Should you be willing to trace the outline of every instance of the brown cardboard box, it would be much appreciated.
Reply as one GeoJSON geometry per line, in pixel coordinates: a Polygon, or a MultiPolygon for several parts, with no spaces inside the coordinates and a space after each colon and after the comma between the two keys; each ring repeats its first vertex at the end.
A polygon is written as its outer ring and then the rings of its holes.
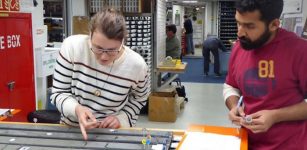
{"type": "Polygon", "coordinates": [[[175,122],[177,117],[176,104],[177,93],[175,92],[154,92],[150,95],[149,100],[149,119],[150,121],[169,122],[175,122]]]}
{"type": "Polygon", "coordinates": [[[88,27],[90,19],[89,17],[85,16],[73,16],[73,35],[80,34],[89,34],[89,30],[88,27]]]}

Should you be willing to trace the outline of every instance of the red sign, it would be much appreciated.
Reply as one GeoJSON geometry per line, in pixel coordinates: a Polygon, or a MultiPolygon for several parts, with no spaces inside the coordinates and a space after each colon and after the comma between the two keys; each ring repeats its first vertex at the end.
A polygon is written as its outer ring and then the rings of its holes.
{"type": "Polygon", "coordinates": [[[0,0],[0,12],[4,12],[19,11],[20,9],[20,5],[19,0],[0,0]]]}

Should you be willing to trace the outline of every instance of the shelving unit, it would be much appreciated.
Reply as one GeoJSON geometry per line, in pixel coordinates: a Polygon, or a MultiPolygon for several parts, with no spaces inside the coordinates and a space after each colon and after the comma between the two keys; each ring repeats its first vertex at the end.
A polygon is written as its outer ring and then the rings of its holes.
{"type": "Polygon", "coordinates": [[[106,6],[110,6],[118,10],[121,10],[123,12],[128,13],[126,12],[133,13],[137,13],[141,10],[140,7],[140,1],[138,0],[90,0],[89,6],[90,8],[90,12],[91,14],[99,11],[103,9],[102,8],[106,6]]]}
{"type": "Polygon", "coordinates": [[[44,24],[47,25],[48,29],[48,42],[62,42],[64,38],[64,29],[63,22],[64,24],[63,18],[53,17],[44,17],[44,24]]]}
{"type": "Polygon", "coordinates": [[[63,4],[64,4],[63,1],[59,0],[45,0],[43,1],[44,7],[44,24],[47,25],[48,29],[48,42],[62,42],[65,37],[63,36],[65,35],[64,30],[64,26],[63,11],[64,13],[63,4]]]}
{"type": "MultiPolygon", "coordinates": [[[[152,25],[151,27],[152,22],[152,18],[151,14],[147,13],[135,13],[131,14],[123,14],[125,15],[126,25],[128,32],[128,36],[127,40],[126,45],[136,52],[140,54],[144,59],[148,66],[149,70],[149,75],[152,71],[151,72],[152,64],[152,42],[153,44],[152,37],[152,25]]],[[[151,76],[149,78],[151,81],[151,76]]],[[[152,85],[148,86],[151,87],[151,86],[152,85]]]]}
{"type": "Polygon", "coordinates": [[[226,49],[231,49],[231,45],[229,41],[230,40],[236,40],[237,38],[237,26],[235,18],[235,13],[236,11],[235,6],[235,2],[233,1],[220,1],[218,7],[219,11],[218,9],[219,16],[218,14],[218,36],[223,42],[223,44],[228,48],[226,49]]]}
{"type": "Polygon", "coordinates": [[[193,27],[193,39],[195,47],[200,47],[201,49],[203,42],[203,24],[202,20],[196,20],[195,22],[194,20],[193,27]]]}

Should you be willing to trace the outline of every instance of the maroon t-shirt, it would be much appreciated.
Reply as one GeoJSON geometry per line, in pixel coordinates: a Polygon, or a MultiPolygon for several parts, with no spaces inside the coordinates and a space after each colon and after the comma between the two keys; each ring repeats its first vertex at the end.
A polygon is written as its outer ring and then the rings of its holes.
{"type": "MultiPolygon", "coordinates": [[[[245,113],[250,114],[263,110],[271,110],[285,107],[300,103],[307,98],[307,41],[298,37],[293,33],[280,28],[276,36],[271,42],[260,48],[252,51],[244,51],[239,42],[234,45],[230,59],[228,75],[226,79],[226,83],[234,87],[239,89],[244,97],[245,113]]],[[[249,149],[252,150],[307,150],[307,120],[302,121],[294,121],[277,123],[270,128],[267,132],[255,134],[248,130],[249,138],[249,149]]]]}

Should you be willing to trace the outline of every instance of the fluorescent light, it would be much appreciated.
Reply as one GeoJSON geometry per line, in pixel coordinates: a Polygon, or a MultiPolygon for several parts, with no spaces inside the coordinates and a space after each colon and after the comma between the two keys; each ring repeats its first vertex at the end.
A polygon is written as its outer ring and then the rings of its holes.
{"type": "Polygon", "coordinates": [[[197,3],[199,1],[194,0],[188,1],[186,0],[181,2],[186,3],[197,3]]]}

